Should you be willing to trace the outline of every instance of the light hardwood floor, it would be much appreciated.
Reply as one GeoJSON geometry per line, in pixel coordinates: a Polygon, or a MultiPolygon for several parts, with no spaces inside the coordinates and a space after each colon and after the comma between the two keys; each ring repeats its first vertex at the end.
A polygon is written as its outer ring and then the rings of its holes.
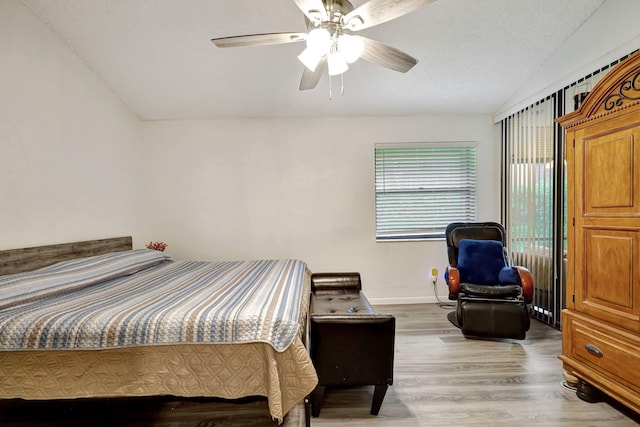
{"type": "MultiPolygon", "coordinates": [[[[505,340],[499,341],[466,339],[446,319],[447,310],[435,304],[379,306],[376,311],[395,313],[397,324],[394,384],[389,390],[378,416],[369,415],[372,387],[327,390],[320,417],[312,419],[312,426],[373,426],[388,427],[411,426],[632,426],[639,424],[639,415],[607,402],[591,404],[578,399],[575,393],[562,386],[562,367],[557,357],[561,350],[561,335],[557,330],[535,321],[524,341],[505,340]]],[[[183,427],[228,426],[278,426],[269,418],[266,402],[262,400],[249,400],[241,403],[212,400],[184,400],[166,398],[162,399],[124,399],[59,402],[34,402],[12,401],[0,402],[0,426],[144,426],[183,427]]],[[[295,427],[304,426],[302,407],[296,407],[285,419],[283,426],[295,427]]]]}

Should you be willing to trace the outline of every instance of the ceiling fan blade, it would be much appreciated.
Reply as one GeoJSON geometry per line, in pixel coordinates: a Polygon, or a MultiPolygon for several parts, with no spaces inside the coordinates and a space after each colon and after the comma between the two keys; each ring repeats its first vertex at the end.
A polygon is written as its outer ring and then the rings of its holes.
{"type": "Polygon", "coordinates": [[[344,21],[349,29],[355,31],[374,26],[391,20],[412,12],[436,0],[370,0],[344,16],[344,21]]]}
{"type": "Polygon", "coordinates": [[[302,41],[306,40],[306,33],[296,33],[291,32],[287,33],[273,33],[259,34],[235,36],[210,39],[217,46],[222,48],[235,47],[244,47],[270,45],[284,44],[302,41]]]}
{"type": "Polygon", "coordinates": [[[323,75],[327,73],[327,58],[323,57],[320,61],[316,68],[314,72],[305,67],[300,84],[299,88],[301,91],[306,90],[314,89],[317,85],[323,75]]]}
{"type": "Polygon", "coordinates": [[[403,52],[397,49],[372,39],[359,36],[355,36],[362,40],[363,44],[363,52],[361,56],[362,59],[387,68],[404,73],[410,70],[413,66],[417,64],[418,60],[403,52]]]}
{"type": "Polygon", "coordinates": [[[304,14],[308,17],[310,21],[314,22],[319,17],[324,21],[328,19],[327,12],[322,0],[293,0],[294,2],[304,14]]]}

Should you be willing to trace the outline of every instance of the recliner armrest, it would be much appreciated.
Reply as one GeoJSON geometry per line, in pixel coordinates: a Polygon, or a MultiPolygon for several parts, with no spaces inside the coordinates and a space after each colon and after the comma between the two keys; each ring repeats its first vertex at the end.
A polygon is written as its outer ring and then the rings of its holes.
{"type": "Polygon", "coordinates": [[[513,269],[515,269],[519,274],[522,286],[522,292],[526,302],[531,303],[533,298],[534,290],[534,283],[533,278],[530,272],[527,268],[520,266],[514,266],[513,269]]]}
{"type": "Polygon", "coordinates": [[[458,296],[460,289],[460,276],[459,271],[457,267],[449,266],[447,269],[447,282],[449,290],[449,300],[456,300],[458,296]]]}

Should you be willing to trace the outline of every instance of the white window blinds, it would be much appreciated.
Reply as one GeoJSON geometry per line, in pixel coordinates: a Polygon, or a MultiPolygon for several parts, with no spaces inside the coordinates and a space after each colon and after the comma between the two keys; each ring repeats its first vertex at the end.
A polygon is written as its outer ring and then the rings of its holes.
{"type": "Polygon", "coordinates": [[[444,237],[444,230],[449,223],[459,221],[476,221],[476,143],[472,142],[453,143],[375,144],[376,240],[408,240],[444,237]]]}

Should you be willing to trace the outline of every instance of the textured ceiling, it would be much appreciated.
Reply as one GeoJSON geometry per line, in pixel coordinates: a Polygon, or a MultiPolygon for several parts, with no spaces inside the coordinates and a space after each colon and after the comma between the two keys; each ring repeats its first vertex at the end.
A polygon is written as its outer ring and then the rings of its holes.
{"type": "MultiPolygon", "coordinates": [[[[24,4],[110,86],[119,97],[142,119],[197,119],[263,117],[409,115],[448,112],[493,114],[594,12],[605,0],[439,0],[411,14],[366,30],[361,34],[402,50],[418,59],[419,63],[405,75],[364,61],[354,63],[344,76],[344,95],[340,94],[341,78],[332,78],[333,99],[329,101],[329,77],[325,76],[314,91],[299,92],[298,87],[303,67],[296,57],[304,48],[303,43],[245,48],[219,49],[210,42],[210,38],[269,32],[305,31],[303,15],[292,0],[23,0],[24,4]]],[[[351,0],[356,8],[365,0],[351,0]]]]}

